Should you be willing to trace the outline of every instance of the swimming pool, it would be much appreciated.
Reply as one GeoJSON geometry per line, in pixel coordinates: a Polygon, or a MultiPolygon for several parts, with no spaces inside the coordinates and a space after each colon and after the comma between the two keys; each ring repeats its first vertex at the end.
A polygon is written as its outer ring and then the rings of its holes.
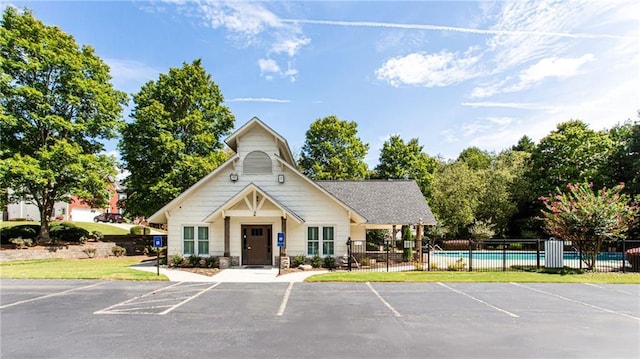
{"type": "MultiPolygon", "coordinates": [[[[527,251],[507,251],[503,253],[502,251],[474,251],[472,255],[473,260],[503,260],[503,254],[505,260],[522,261],[536,261],[537,252],[527,251]]],[[[469,259],[469,251],[435,251],[430,253],[431,258],[458,258],[469,259]]],[[[597,260],[601,260],[622,261],[622,253],[610,252],[602,252],[597,255],[597,260]]],[[[562,260],[579,260],[579,252],[565,252],[562,260]]],[[[544,262],[545,256],[544,252],[540,252],[540,260],[544,262]]]]}

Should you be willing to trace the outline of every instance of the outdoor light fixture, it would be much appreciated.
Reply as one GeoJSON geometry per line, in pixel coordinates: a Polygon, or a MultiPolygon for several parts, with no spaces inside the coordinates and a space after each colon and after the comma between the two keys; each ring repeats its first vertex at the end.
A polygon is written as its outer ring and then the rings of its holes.
{"type": "Polygon", "coordinates": [[[284,174],[279,174],[278,177],[278,182],[280,183],[284,183],[285,181],[285,179],[284,174]]]}
{"type": "Polygon", "coordinates": [[[238,174],[236,173],[231,173],[229,177],[232,182],[236,182],[238,179],[238,174]]]}

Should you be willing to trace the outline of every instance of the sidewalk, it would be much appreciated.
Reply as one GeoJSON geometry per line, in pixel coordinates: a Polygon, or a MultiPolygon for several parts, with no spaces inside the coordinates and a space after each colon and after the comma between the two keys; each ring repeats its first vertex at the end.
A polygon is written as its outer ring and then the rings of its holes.
{"type": "MultiPolygon", "coordinates": [[[[226,269],[211,277],[199,274],[168,268],[161,266],[160,273],[168,277],[171,282],[219,282],[242,283],[261,283],[284,282],[301,282],[308,277],[317,274],[325,273],[328,271],[307,271],[291,273],[278,276],[278,268],[258,269],[226,269]]],[[[148,261],[129,267],[133,269],[156,273],[157,269],[154,261],[148,261]]]]}

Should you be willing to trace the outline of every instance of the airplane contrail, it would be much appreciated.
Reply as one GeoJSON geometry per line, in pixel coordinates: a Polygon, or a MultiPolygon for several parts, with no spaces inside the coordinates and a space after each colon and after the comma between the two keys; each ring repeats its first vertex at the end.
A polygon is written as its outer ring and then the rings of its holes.
{"type": "Polygon", "coordinates": [[[393,28],[422,30],[437,31],[447,31],[467,33],[478,34],[499,35],[503,34],[510,35],[531,35],[536,36],[559,37],[587,39],[629,39],[630,37],[616,35],[602,34],[574,33],[551,32],[519,30],[501,30],[481,29],[458,27],[436,25],[420,24],[406,24],[378,22],[345,21],[323,20],[293,19],[281,19],[280,21],[284,23],[310,24],[315,25],[341,26],[350,27],[370,27],[393,28]]]}

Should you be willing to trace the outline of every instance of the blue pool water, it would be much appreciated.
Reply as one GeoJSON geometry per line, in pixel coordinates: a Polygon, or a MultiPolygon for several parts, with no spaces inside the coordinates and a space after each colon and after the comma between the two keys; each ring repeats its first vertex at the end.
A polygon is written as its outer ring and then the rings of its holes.
{"type": "MultiPolygon", "coordinates": [[[[534,261],[536,260],[536,252],[525,252],[521,251],[517,252],[511,251],[505,251],[504,256],[505,260],[520,260],[525,261],[529,260],[534,261]]],[[[475,251],[472,255],[474,260],[503,260],[503,253],[502,251],[475,251]]],[[[436,251],[431,253],[432,258],[458,258],[469,259],[469,251],[436,251]]],[[[597,260],[613,260],[622,261],[622,253],[608,252],[598,253],[597,260]]],[[[565,260],[578,260],[580,255],[576,252],[565,252],[563,258],[565,260]]],[[[540,252],[540,260],[544,261],[545,257],[544,252],[540,252]]]]}

